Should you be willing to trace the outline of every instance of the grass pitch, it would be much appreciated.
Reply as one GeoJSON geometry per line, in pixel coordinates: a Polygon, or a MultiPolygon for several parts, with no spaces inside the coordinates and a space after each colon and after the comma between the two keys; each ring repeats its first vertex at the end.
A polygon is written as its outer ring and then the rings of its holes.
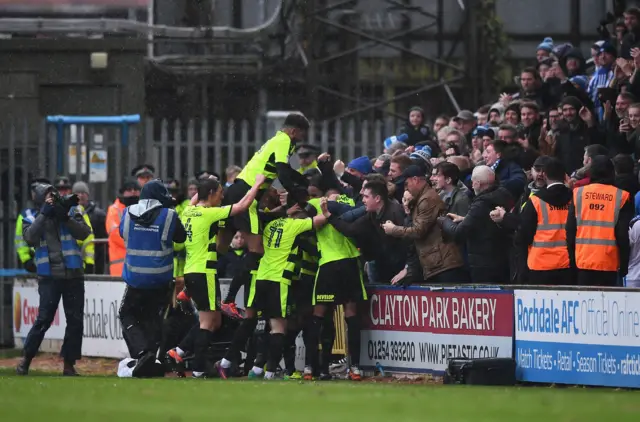
{"type": "Polygon", "coordinates": [[[372,421],[435,421],[458,422],[533,421],[537,422],[638,421],[640,417],[640,392],[603,389],[518,387],[504,388],[457,386],[410,385],[339,381],[322,383],[282,381],[271,382],[174,379],[141,380],[110,377],[90,377],[66,378],[36,373],[26,377],[15,377],[10,370],[0,370],[0,414],[3,421],[25,420],[69,421],[166,421],[173,422],[209,420],[232,417],[234,421],[295,421],[308,422],[347,421],[351,422],[372,421]]]}

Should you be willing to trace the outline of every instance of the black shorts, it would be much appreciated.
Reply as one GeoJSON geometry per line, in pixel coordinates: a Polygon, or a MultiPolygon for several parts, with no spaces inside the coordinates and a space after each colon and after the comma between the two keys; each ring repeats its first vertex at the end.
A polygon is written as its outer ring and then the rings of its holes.
{"type": "Polygon", "coordinates": [[[260,313],[262,318],[266,319],[277,318],[285,318],[291,315],[291,301],[289,293],[289,286],[284,283],[275,282],[267,280],[257,280],[249,298],[248,307],[252,308],[260,313]]]}
{"type": "MultiPolygon", "coordinates": [[[[255,199],[247,211],[241,213],[227,219],[224,224],[224,229],[233,233],[237,231],[253,234],[262,234],[262,229],[258,215],[258,203],[255,199]]],[[[233,205],[241,200],[251,188],[244,180],[237,179],[227,190],[224,195],[223,201],[223,205],[233,205]]]]}
{"type": "Polygon", "coordinates": [[[215,311],[220,309],[220,286],[217,274],[213,273],[190,273],[184,275],[185,284],[188,293],[196,305],[196,309],[199,311],[215,311]]]}
{"type": "Polygon", "coordinates": [[[327,304],[334,305],[343,304],[351,302],[361,302],[367,300],[367,295],[363,279],[360,261],[358,258],[349,258],[323,264],[319,268],[315,281],[313,300],[313,304],[327,304]]]}
{"type": "Polygon", "coordinates": [[[253,270],[255,271],[251,271],[251,275],[249,283],[244,285],[244,295],[243,295],[245,307],[249,307],[249,302],[251,298],[255,295],[256,282],[257,278],[257,270],[253,270]]]}
{"type": "Polygon", "coordinates": [[[292,284],[292,292],[296,308],[305,307],[312,305],[313,301],[313,295],[315,280],[315,275],[301,274],[300,278],[292,284]]]}

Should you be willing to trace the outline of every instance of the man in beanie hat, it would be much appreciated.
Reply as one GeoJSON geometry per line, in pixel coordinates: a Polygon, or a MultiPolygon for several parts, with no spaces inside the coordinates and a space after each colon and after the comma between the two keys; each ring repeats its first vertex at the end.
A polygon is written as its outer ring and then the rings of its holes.
{"type": "Polygon", "coordinates": [[[356,158],[349,162],[347,168],[347,172],[354,176],[361,178],[372,172],[372,167],[371,160],[366,156],[362,156],[357,158],[356,158]]]}
{"type": "MultiPolygon", "coordinates": [[[[571,78],[575,76],[585,76],[587,73],[587,64],[581,49],[570,46],[559,59],[558,57],[558,68],[555,67],[554,76],[561,79],[564,79],[564,77],[571,78]]],[[[599,54],[599,46],[597,46],[598,52],[599,54]]],[[[593,61],[596,63],[597,59],[593,61]]]]}
{"type": "Polygon", "coordinates": [[[545,59],[549,58],[553,50],[553,39],[550,37],[546,37],[541,44],[538,45],[536,53],[536,57],[538,62],[540,62],[545,59]]]}
{"type": "Polygon", "coordinates": [[[520,102],[513,102],[505,108],[503,123],[507,123],[516,126],[520,123],[520,102]]]}
{"type": "Polygon", "coordinates": [[[489,111],[488,120],[488,124],[492,126],[498,126],[502,123],[505,111],[505,106],[499,102],[492,105],[489,111]]]}
{"type": "Polygon", "coordinates": [[[561,160],[567,173],[571,174],[576,170],[582,167],[582,162],[585,146],[595,143],[600,143],[600,135],[594,118],[590,111],[582,104],[578,98],[571,96],[566,96],[561,103],[562,118],[558,123],[558,132],[556,136],[555,149],[554,155],[561,160]]]}
{"type": "Polygon", "coordinates": [[[406,134],[409,138],[404,141],[407,145],[412,146],[420,142],[432,139],[432,130],[424,122],[424,111],[421,107],[415,106],[409,110],[408,120],[399,130],[397,135],[406,134]]]}
{"type": "Polygon", "coordinates": [[[35,194],[34,189],[37,184],[50,184],[50,180],[43,178],[36,178],[30,182],[30,197],[32,205],[27,207],[21,211],[17,218],[15,232],[14,243],[20,262],[26,270],[32,273],[36,273],[36,266],[34,261],[35,249],[29,246],[24,239],[23,234],[23,224],[24,220],[34,217],[39,211],[33,203],[35,199],[35,194]]]}
{"type": "Polygon", "coordinates": [[[433,167],[431,163],[431,150],[428,146],[424,149],[416,150],[410,154],[410,158],[413,164],[418,166],[423,170],[425,175],[431,175],[433,167]]]}

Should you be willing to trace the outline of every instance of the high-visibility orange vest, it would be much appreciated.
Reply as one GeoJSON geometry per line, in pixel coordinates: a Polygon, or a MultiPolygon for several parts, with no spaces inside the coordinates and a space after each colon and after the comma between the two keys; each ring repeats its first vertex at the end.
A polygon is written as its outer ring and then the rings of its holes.
{"type": "Polygon", "coordinates": [[[613,272],[619,270],[619,251],[616,243],[615,228],[621,208],[629,199],[629,193],[610,185],[596,184],[584,186],[574,190],[574,201],[577,226],[576,241],[576,265],[578,269],[613,272]]]}
{"type": "Polygon", "coordinates": [[[537,225],[537,229],[528,253],[527,263],[529,270],[541,271],[545,271],[570,268],[570,263],[566,240],[566,236],[565,225],[567,220],[569,203],[562,207],[551,206],[537,196],[533,195],[530,199],[537,213],[538,218],[537,225]]]}
{"type": "Polygon", "coordinates": [[[108,208],[106,220],[106,230],[108,234],[109,260],[109,270],[111,276],[122,277],[124,262],[126,254],[126,249],[122,238],[119,231],[120,222],[126,206],[116,199],[112,205],[108,208]]]}

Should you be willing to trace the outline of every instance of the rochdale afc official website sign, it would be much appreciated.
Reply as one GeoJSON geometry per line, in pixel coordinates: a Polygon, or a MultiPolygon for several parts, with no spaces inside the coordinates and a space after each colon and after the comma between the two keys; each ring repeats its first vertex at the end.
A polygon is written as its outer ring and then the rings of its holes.
{"type": "Polygon", "coordinates": [[[519,381],[640,388],[640,292],[628,292],[526,290],[516,290],[514,298],[517,374],[519,381]]]}
{"type": "Polygon", "coordinates": [[[511,291],[489,290],[441,290],[433,291],[423,288],[402,288],[369,288],[368,312],[361,336],[361,365],[370,370],[380,365],[385,371],[411,373],[444,373],[451,358],[511,358],[513,349],[513,297],[511,291]]]}

